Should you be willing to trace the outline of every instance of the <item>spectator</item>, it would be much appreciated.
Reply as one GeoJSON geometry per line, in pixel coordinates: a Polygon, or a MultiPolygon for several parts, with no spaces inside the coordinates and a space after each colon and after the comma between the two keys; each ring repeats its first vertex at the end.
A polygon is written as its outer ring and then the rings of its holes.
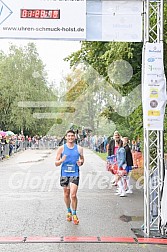
{"type": "Polygon", "coordinates": [[[134,153],[136,150],[136,143],[134,139],[132,141],[132,145],[131,143],[132,147],[132,152],[134,153]]]}
{"type": "Polygon", "coordinates": [[[118,187],[118,192],[117,194],[121,196],[119,197],[123,197],[127,195],[126,194],[124,186],[124,175],[126,175],[127,174],[126,169],[126,152],[124,146],[123,148],[123,143],[121,139],[120,139],[118,140],[117,141],[118,147],[116,155],[116,157],[118,165],[118,175],[117,173],[116,178],[117,184],[119,188],[118,187]]]}
{"type": "MultiPolygon", "coordinates": [[[[113,137],[110,141],[108,147],[108,156],[116,155],[117,151],[119,147],[119,143],[118,145],[120,139],[120,135],[118,131],[115,131],[113,137]]],[[[117,180],[115,176],[113,183],[115,185],[117,185],[117,180]]],[[[123,145],[122,139],[121,142],[123,145]]]]}
{"type": "Polygon", "coordinates": [[[140,149],[140,140],[138,139],[136,146],[136,151],[138,152],[142,151],[140,149]]]}
{"type": "MultiPolygon", "coordinates": [[[[113,137],[110,141],[108,147],[108,156],[115,155],[116,155],[118,147],[118,140],[120,139],[120,135],[118,131],[115,131],[113,137]]],[[[123,144],[122,140],[121,141],[123,144]]]]}
{"type": "Polygon", "coordinates": [[[13,148],[13,141],[11,137],[9,140],[9,156],[13,155],[12,154],[13,148]]]}
{"type": "Polygon", "coordinates": [[[133,193],[132,188],[131,190],[130,180],[133,163],[133,160],[131,150],[128,143],[129,143],[128,137],[124,137],[123,140],[123,145],[126,152],[126,162],[127,166],[126,167],[127,175],[124,182],[125,182],[126,189],[127,189],[126,193],[133,193]]]}

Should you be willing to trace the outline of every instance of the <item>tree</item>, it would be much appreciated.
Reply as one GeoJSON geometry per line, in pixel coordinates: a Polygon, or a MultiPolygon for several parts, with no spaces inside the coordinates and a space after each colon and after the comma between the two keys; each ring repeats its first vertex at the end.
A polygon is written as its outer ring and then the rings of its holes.
{"type": "Polygon", "coordinates": [[[1,75],[0,83],[1,97],[0,95],[1,103],[1,108],[0,113],[1,119],[1,123],[0,127],[5,130],[12,130],[17,133],[23,130],[28,134],[46,134],[49,129],[53,123],[53,120],[40,119],[40,120],[33,117],[33,113],[48,112],[54,111],[50,108],[40,107],[32,104],[38,101],[49,101],[56,98],[51,89],[47,85],[47,75],[43,63],[39,57],[36,47],[33,43],[29,43],[24,48],[13,45],[10,46],[9,51],[7,55],[1,52],[0,59],[0,77],[1,75]],[[26,102],[31,102],[27,107],[26,102]]]}
{"type": "MultiPolygon", "coordinates": [[[[133,43],[96,42],[82,42],[82,46],[80,51],[69,56],[66,60],[70,61],[71,66],[75,67],[78,62],[86,61],[87,65],[92,67],[92,71],[86,69],[88,77],[86,78],[88,87],[95,91],[96,89],[96,95],[94,96],[96,100],[96,105],[99,104],[98,117],[94,117],[94,120],[101,120],[100,114],[105,117],[109,120],[114,122],[116,124],[116,128],[129,128],[129,120],[121,114],[121,117],[115,110],[116,106],[118,109],[119,104],[123,102],[122,96],[126,96],[136,87],[141,83],[141,52],[142,44],[140,43],[135,44],[133,43]],[[119,81],[121,76],[119,75],[119,64],[114,73],[112,67],[109,73],[109,67],[113,65],[119,61],[125,63],[129,61],[133,68],[133,75],[129,82],[124,84],[125,85],[120,85],[119,81]],[[112,77],[115,73],[117,74],[114,78],[114,83],[112,77]],[[95,89],[95,83],[99,83],[98,84],[95,89]]],[[[122,105],[125,106],[128,111],[130,108],[130,104],[126,104],[122,105]]],[[[126,64],[122,66],[126,68],[126,64]]],[[[139,100],[141,97],[139,94],[139,100]]]]}

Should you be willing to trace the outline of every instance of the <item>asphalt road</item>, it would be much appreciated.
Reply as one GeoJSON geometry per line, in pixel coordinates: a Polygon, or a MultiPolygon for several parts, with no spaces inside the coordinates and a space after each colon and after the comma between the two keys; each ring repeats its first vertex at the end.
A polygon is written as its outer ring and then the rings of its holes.
{"type": "Polygon", "coordinates": [[[70,252],[74,251],[93,252],[98,250],[98,252],[122,251],[139,252],[143,251],[148,252],[166,251],[166,245],[138,244],[137,242],[133,244],[127,242],[121,243],[106,243],[96,242],[92,243],[88,242],[81,242],[67,243],[63,242],[53,243],[48,243],[44,240],[37,243],[28,242],[22,243],[8,243],[9,237],[29,237],[31,242],[33,238],[48,237],[86,237],[86,239],[92,237],[128,237],[137,238],[131,229],[135,228],[140,229],[143,223],[143,190],[141,184],[133,181],[133,189],[134,193],[122,198],[115,195],[115,188],[111,183],[113,178],[111,173],[105,171],[105,162],[94,153],[88,149],[84,149],[85,157],[85,162],[80,171],[81,176],[78,194],[78,215],[80,222],[77,227],[72,223],[65,222],[66,208],[63,199],[63,192],[59,184],[60,167],[55,167],[54,163],[56,150],[28,150],[16,154],[11,158],[0,163],[0,252],[51,252],[55,251],[70,252]],[[1,240],[2,237],[7,237],[7,242],[2,244],[1,240]]]}

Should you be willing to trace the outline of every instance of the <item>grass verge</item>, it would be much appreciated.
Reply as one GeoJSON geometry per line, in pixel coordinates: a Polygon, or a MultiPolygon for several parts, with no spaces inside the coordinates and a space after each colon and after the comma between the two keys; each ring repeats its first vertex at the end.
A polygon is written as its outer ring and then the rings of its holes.
{"type": "Polygon", "coordinates": [[[96,153],[94,154],[96,154],[100,157],[105,161],[106,161],[107,155],[107,153],[94,152],[96,153]]]}

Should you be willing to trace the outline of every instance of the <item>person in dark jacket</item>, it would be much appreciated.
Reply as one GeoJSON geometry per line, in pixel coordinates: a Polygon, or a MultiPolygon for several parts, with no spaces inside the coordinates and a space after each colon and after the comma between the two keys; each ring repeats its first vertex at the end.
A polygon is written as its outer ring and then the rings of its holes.
{"type": "Polygon", "coordinates": [[[108,147],[108,156],[115,155],[116,155],[118,148],[118,142],[121,136],[120,135],[118,131],[115,131],[113,137],[110,141],[108,147]]]}
{"type": "Polygon", "coordinates": [[[126,179],[127,189],[126,193],[133,193],[130,183],[130,179],[133,163],[133,159],[131,150],[128,143],[129,143],[128,137],[124,137],[123,140],[123,145],[126,152],[126,162],[127,166],[126,167],[127,175],[126,179]]]}

